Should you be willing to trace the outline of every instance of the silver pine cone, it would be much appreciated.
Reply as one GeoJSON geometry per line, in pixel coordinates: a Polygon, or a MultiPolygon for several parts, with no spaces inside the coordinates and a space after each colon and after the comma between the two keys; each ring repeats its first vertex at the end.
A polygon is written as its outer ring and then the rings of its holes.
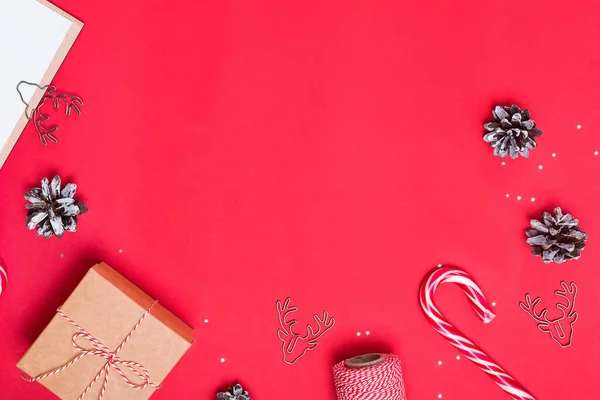
{"type": "Polygon", "coordinates": [[[233,388],[230,386],[226,392],[221,392],[217,394],[217,400],[252,400],[247,391],[244,390],[240,384],[236,384],[233,388]]]}
{"type": "Polygon", "coordinates": [[[508,155],[513,159],[517,158],[519,154],[526,159],[529,155],[529,151],[535,149],[536,145],[535,138],[541,135],[542,131],[536,127],[535,121],[530,118],[530,114],[527,109],[522,110],[514,103],[511,107],[503,106],[496,106],[492,113],[494,117],[494,121],[483,124],[487,132],[483,137],[484,141],[490,144],[494,151],[494,155],[504,157],[508,155]]]}
{"type": "Polygon", "coordinates": [[[41,182],[41,188],[34,188],[23,196],[31,203],[26,205],[27,211],[26,226],[31,230],[36,229],[37,234],[46,238],[55,235],[60,238],[62,237],[65,231],[75,232],[77,227],[77,216],[86,212],[89,209],[81,202],[74,199],[77,185],[69,183],[61,190],[61,181],[59,176],[55,176],[50,184],[46,177],[41,182]]]}
{"type": "Polygon", "coordinates": [[[579,221],[570,214],[563,214],[560,206],[554,209],[555,216],[548,212],[544,212],[543,216],[541,221],[535,220],[530,220],[531,228],[526,231],[527,238],[527,243],[533,247],[532,255],[541,256],[544,263],[556,262],[560,264],[565,261],[579,258],[584,247],[587,234],[582,231],[579,226],[579,221]]]}

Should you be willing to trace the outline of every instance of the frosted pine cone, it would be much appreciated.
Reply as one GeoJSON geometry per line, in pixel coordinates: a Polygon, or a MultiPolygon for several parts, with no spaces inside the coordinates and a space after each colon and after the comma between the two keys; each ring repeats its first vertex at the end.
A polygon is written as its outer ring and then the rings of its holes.
{"type": "Polygon", "coordinates": [[[554,209],[555,217],[548,212],[544,212],[542,221],[532,220],[530,222],[532,229],[528,229],[526,232],[528,244],[533,247],[532,255],[541,256],[544,263],[549,263],[553,262],[560,263],[573,259],[577,259],[581,256],[581,251],[585,246],[585,241],[587,238],[587,234],[581,231],[578,220],[573,218],[571,214],[563,214],[560,206],[554,209]]]}
{"type": "Polygon", "coordinates": [[[542,131],[536,127],[535,121],[531,119],[528,109],[522,110],[514,103],[511,107],[503,106],[496,106],[492,112],[494,120],[483,125],[487,132],[482,139],[487,142],[494,148],[494,155],[502,157],[509,155],[513,159],[517,158],[519,154],[526,159],[529,155],[529,151],[535,149],[537,144],[535,138],[541,135],[542,131]]]}
{"type": "Polygon", "coordinates": [[[217,394],[217,400],[252,400],[247,391],[243,390],[242,386],[240,384],[236,384],[232,389],[230,386],[226,392],[222,392],[217,394]]]}
{"type": "Polygon", "coordinates": [[[60,238],[62,237],[65,231],[75,232],[77,227],[77,216],[84,213],[89,209],[81,202],[73,198],[77,188],[75,184],[68,184],[60,191],[61,181],[59,176],[55,176],[50,184],[47,178],[42,179],[42,188],[34,188],[23,196],[31,203],[26,205],[27,211],[26,225],[31,231],[37,227],[37,234],[46,238],[55,235],[60,238]]]}

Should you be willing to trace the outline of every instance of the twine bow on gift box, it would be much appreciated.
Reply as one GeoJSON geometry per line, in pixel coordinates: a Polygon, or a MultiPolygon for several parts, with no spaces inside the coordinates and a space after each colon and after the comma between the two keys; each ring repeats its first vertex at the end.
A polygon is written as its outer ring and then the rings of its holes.
{"type": "Polygon", "coordinates": [[[108,385],[110,368],[114,368],[123,379],[132,389],[141,390],[148,386],[158,389],[162,385],[153,383],[150,378],[149,373],[143,365],[133,361],[126,361],[117,356],[118,354],[130,338],[139,327],[150,312],[156,303],[156,300],[144,313],[132,329],[117,348],[113,352],[92,335],[65,314],[59,308],[56,312],[80,331],[72,336],[72,343],[75,349],[81,353],[65,364],[51,371],[29,378],[23,374],[23,379],[29,382],[35,382],[59,373],[65,370],[86,356],[90,355],[104,358],[108,361],[103,368],[97,374],[83,391],[76,400],[82,400],[98,380],[104,375],[104,382],[98,398],[98,400],[102,400],[106,391],[108,385]],[[129,379],[122,370],[121,365],[126,367],[141,379],[141,383],[137,383],[129,379]],[[82,338],[87,340],[92,345],[93,349],[88,349],[79,345],[77,341],[82,338]]]}

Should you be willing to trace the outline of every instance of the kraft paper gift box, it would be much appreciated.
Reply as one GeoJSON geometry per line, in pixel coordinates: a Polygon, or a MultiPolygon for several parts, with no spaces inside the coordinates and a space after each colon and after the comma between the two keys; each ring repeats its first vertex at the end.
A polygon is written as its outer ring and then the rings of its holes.
{"type": "Polygon", "coordinates": [[[24,377],[36,380],[63,400],[77,399],[86,390],[85,399],[121,400],[125,399],[142,400],[148,399],[162,382],[193,342],[193,330],[105,263],[100,263],[90,269],[82,280],[17,365],[24,373],[24,377]],[[82,328],[89,336],[85,335],[76,325],[82,328]],[[106,370],[109,378],[105,386],[106,370]]]}

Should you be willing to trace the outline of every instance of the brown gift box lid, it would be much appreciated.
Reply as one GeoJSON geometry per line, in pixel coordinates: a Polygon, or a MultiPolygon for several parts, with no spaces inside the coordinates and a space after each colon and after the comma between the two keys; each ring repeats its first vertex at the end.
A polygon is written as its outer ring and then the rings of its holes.
{"type": "MultiPolygon", "coordinates": [[[[60,309],[65,314],[112,351],[116,349],[155,300],[134,285],[105,263],[101,263],[91,268],[60,309]]],[[[160,384],[192,344],[193,340],[193,330],[166,309],[157,303],[117,355],[123,360],[139,363],[146,368],[153,383],[160,384]]],[[[60,315],[56,314],[48,325],[17,364],[22,371],[32,377],[49,372],[62,366],[81,353],[72,344],[73,335],[80,331],[60,315]]],[[[107,358],[88,354],[63,371],[37,381],[63,400],[77,399],[88,385],[107,363],[107,358]]],[[[150,398],[155,389],[150,386],[140,390],[132,389],[119,374],[111,367],[109,372],[110,378],[103,400],[120,400],[124,399],[143,400],[150,398]]],[[[103,375],[86,395],[87,399],[98,399],[104,380],[103,375]]],[[[122,365],[121,370],[135,383],[144,382],[122,365]]],[[[83,348],[93,350],[93,346],[84,338],[76,342],[83,348]]]]}

